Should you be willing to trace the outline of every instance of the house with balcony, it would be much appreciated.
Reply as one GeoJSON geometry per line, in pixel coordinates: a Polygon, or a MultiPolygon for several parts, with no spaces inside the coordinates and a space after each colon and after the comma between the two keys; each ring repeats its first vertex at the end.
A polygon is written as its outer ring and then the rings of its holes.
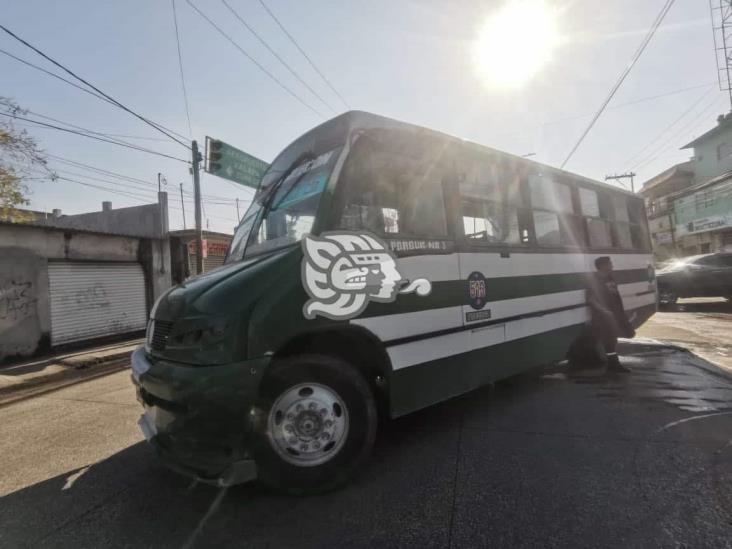
{"type": "Polygon", "coordinates": [[[681,149],[693,149],[693,155],[689,161],[674,166],[655,176],[644,183],[640,193],[645,198],[650,231],[656,257],[662,260],[667,258],[722,251],[732,251],[732,113],[718,117],[716,126],[687,144],[681,149]]]}

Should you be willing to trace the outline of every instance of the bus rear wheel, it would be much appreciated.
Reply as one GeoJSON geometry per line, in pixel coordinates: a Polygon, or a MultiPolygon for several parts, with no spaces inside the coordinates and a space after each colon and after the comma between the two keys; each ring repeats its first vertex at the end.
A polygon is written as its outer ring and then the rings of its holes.
{"type": "Polygon", "coordinates": [[[274,362],[262,385],[259,407],[262,413],[256,431],[255,457],[259,480],[278,491],[293,495],[308,495],[326,492],[340,487],[346,483],[367,458],[373,445],[377,426],[377,413],[373,394],[366,380],[354,366],[340,359],[322,355],[298,355],[274,362]]]}

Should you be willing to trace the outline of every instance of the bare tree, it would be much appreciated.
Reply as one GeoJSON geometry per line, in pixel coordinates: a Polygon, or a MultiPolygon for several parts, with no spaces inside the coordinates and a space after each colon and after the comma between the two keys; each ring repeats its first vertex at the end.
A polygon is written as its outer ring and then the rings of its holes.
{"type": "Polygon", "coordinates": [[[42,151],[33,137],[24,129],[19,129],[14,122],[14,117],[28,114],[11,99],[0,96],[0,112],[10,116],[0,116],[0,220],[28,221],[31,219],[16,208],[29,204],[28,196],[30,192],[27,182],[33,180],[56,180],[56,175],[49,167],[42,151]]]}

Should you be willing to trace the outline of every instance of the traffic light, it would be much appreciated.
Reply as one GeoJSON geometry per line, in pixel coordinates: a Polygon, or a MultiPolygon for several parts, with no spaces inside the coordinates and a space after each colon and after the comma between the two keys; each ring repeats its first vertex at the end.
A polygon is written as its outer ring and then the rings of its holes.
{"type": "Polygon", "coordinates": [[[213,139],[210,139],[209,143],[208,152],[208,167],[207,172],[214,174],[221,168],[220,161],[222,157],[222,153],[220,152],[222,147],[222,141],[213,139]]]}

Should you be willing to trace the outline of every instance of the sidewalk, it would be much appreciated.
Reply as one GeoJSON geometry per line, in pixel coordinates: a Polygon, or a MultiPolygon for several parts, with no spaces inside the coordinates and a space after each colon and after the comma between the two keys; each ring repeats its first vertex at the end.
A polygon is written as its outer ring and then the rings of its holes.
{"type": "Polygon", "coordinates": [[[102,376],[129,367],[129,357],[138,346],[144,342],[144,338],[136,338],[130,340],[93,347],[87,349],[63,352],[47,357],[5,367],[0,367],[0,406],[83,380],[102,376]]]}

